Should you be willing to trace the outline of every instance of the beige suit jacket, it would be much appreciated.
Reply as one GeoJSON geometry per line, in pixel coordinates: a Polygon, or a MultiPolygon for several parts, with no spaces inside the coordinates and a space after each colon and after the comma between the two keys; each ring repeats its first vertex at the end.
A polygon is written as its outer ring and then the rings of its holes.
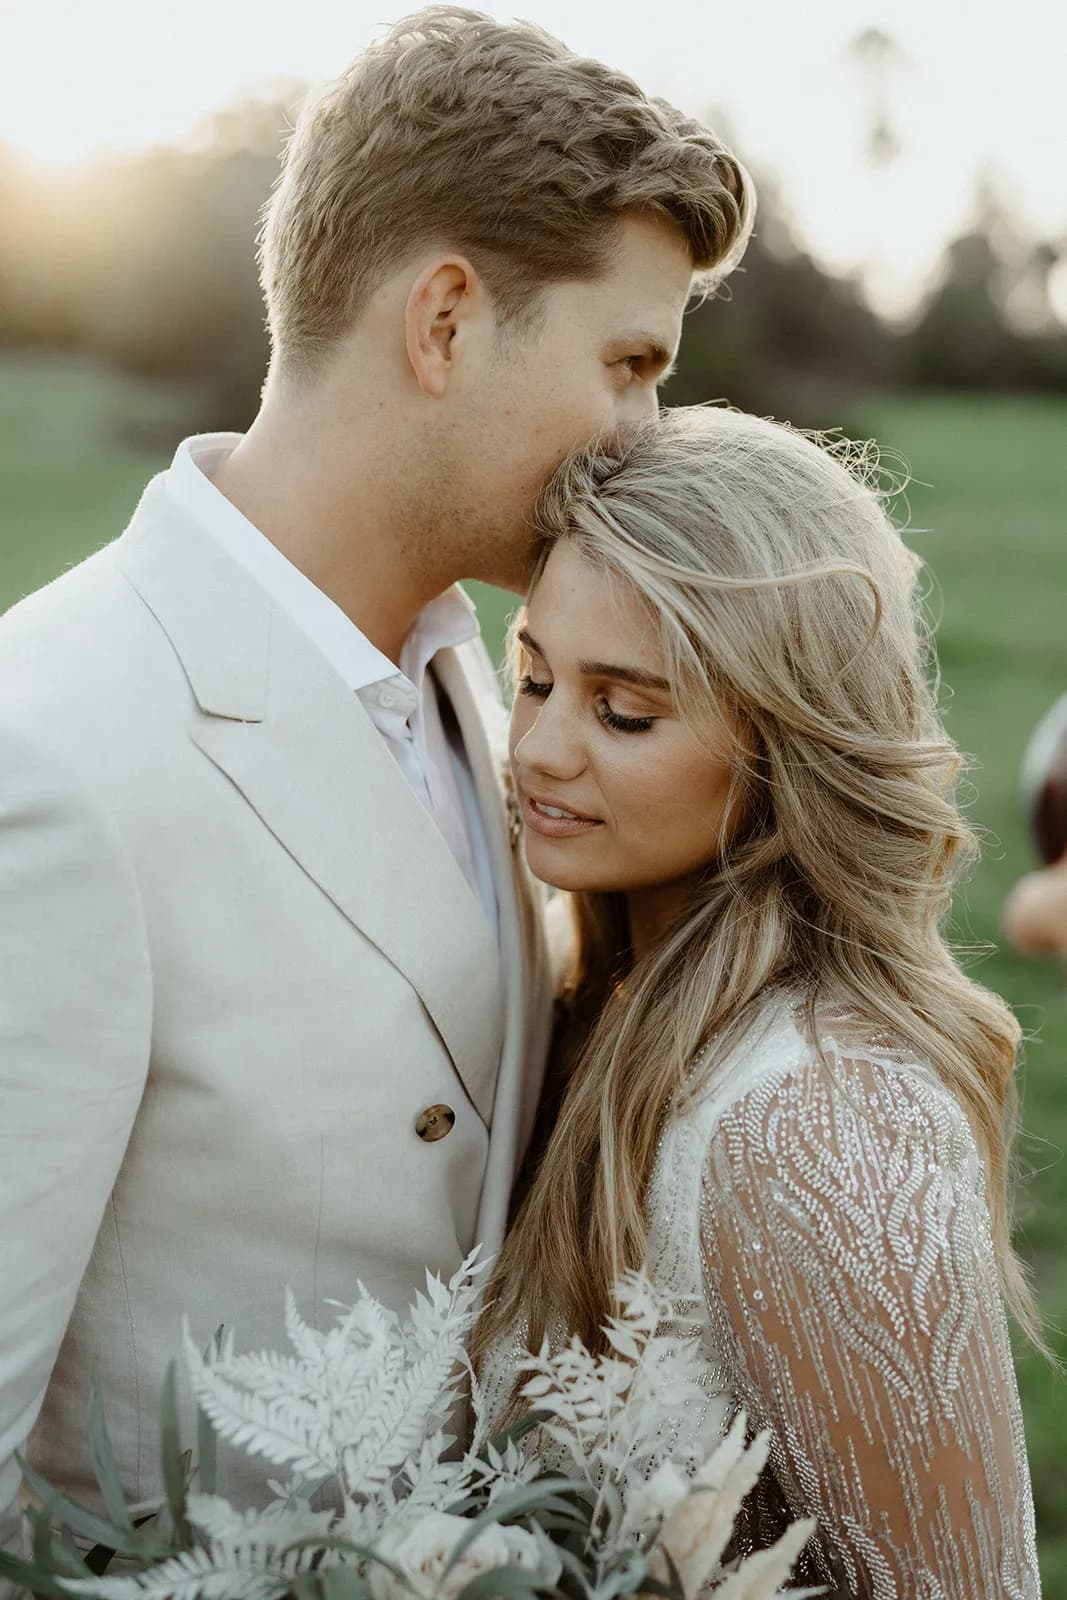
{"type": "MultiPolygon", "coordinates": [[[[321,1326],[335,1315],[325,1300],[352,1301],[357,1281],[402,1310],[429,1269],[448,1275],[476,1241],[499,1244],[514,1172],[531,1128],[547,1043],[552,991],[535,890],[510,843],[501,782],[503,713],[481,641],[440,653],[435,668],[463,732],[489,837],[499,908],[499,944],[473,891],[361,705],[317,650],[201,528],[177,510],[156,478],[123,537],[0,620],[0,1523],[9,1548],[17,1539],[18,1449],[62,1488],[95,1502],[84,1424],[89,1378],[98,1373],[126,1494],[139,1504],[162,1493],[157,1420],[165,1366],[178,1349],[182,1313],[203,1342],[220,1323],[235,1327],[239,1348],[284,1347],[282,1290],[290,1284],[303,1314],[321,1326]],[[437,1104],[455,1111],[452,1131],[434,1143],[417,1136],[419,1113],[437,1104]]],[[[223,1492],[242,1494],[264,1475],[237,1456],[223,1460],[223,1492]]]]}

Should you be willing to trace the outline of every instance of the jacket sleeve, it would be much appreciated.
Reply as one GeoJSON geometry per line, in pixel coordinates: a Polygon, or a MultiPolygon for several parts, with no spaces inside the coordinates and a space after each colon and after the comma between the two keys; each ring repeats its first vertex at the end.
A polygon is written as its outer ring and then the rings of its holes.
{"type": "Polygon", "coordinates": [[[152,1003],[148,946],[137,884],[114,820],[59,758],[38,740],[0,726],[0,1264],[0,1547],[20,1554],[19,1469],[14,1459],[34,1426],[136,1115],[148,1070],[152,1003]]]}

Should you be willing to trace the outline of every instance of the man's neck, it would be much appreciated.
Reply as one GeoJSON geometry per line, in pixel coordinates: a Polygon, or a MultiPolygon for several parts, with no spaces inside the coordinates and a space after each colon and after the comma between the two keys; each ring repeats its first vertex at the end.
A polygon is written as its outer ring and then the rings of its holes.
{"type": "Polygon", "coordinates": [[[389,499],[387,478],[370,447],[362,456],[357,442],[346,457],[361,464],[346,483],[338,481],[329,470],[337,458],[336,449],[310,438],[279,437],[279,428],[261,415],[212,479],[215,486],[287,559],[334,602],[387,658],[398,663],[402,647],[421,609],[455,580],[451,574],[427,572],[419,560],[415,530],[401,527],[389,499]]]}

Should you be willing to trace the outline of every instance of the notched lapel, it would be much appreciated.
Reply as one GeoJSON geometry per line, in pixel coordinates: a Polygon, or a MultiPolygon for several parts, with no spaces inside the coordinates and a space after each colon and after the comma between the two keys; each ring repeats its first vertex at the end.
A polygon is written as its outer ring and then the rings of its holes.
{"type": "Polygon", "coordinates": [[[120,563],[172,641],[201,708],[191,736],[207,757],[227,775],[276,838],[339,909],[411,982],[440,1034],[475,1109],[487,1124],[490,1119],[505,1020],[500,951],[480,904],[430,816],[419,802],[359,700],[300,630],[273,607],[256,583],[191,522],[174,527],[174,513],[154,529],[136,522],[121,542],[120,563]]]}
{"type": "Polygon", "coordinates": [[[444,650],[435,658],[434,671],[449,697],[460,726],[477,791],[491,857],[499,907],[500,945],[505,984],[506,1014],[497,1099],[519,1108],[518,1114],[494,1123],[495,1153],[504,1164],[515,1161],[528,1140],[539,1092],[543,1059],[539,1047],[530,1045],[538,1032],[538,1019],[549,1003],[549,976],[544,934],[527,878],[521,844],[512,830],[506,781],[508,719],[491,678],[476,687],[477,660],[469,677],[467,667],[472,648],[463,650],[444,650]]]}

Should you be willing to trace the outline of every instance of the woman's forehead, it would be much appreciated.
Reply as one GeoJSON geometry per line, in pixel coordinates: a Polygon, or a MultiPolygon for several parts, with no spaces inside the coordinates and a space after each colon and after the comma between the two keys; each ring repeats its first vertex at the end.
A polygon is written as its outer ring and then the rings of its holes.
{"type": "Polygon", "coordinates": [[[547,652],[550,640],[558,654],[608,661],[624,659],[651,672],[663,673],[662,641],[651,604],[628,579],[588,559],[574,546],[562,541],[552,551],[526,605],[526,627],[547,652]]]}

